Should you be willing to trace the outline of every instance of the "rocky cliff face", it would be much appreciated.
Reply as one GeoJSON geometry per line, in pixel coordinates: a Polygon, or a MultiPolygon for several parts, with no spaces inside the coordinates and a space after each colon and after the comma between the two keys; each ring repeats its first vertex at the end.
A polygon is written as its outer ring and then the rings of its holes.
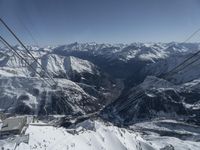
{"type": "Polygon", "coordinates": [[[105,117],[110,119],[117,123],[124,124],[131,124],[140,121],[158,118],[169,118],[185,120],[187,122],[192,122],[199,125],[200,105],[200,94],[197,90],[200,84],[199,80],[194,81],[179,85],[175,85],[165,80],[157,78],[152,76],[148,76],[144,81],[144,82],[135,87],[131,88],[128,92],[126,92],[119,97],[114,103],[110,104],[107,108],[103,114],[105,117]]]}
{"type": "Polygon", "coordinates": [[[31,51],[39,62],[46,73],[41,68],[37,63],[28,57],[25,52],[18,47],[16,47],[20,53],[27,57],[27,61],[31,64],[31,68],[23,61],[14,55],[6,49],[2,49],[0,57],[1,62],[0,73],[0,84],[1,86],[0,91],[1,95],[0,100],[0,107],[2,112],[10,113],[43,115],[62,114],[67,114],[69,115],[78,113],[83,114],[92,113],[100,110],[119,96],[123,86],[121,81],[114,78],[102,71],[99,67],[88,61],[71,56],[63,56],[51,53],[45,50],[35,49],[31,51]],[[49,74],[57,83],[56,85],[49,77],[48,79],[49,74]],[[36,72],[36,70],[41,76],[40,78],[36,72]],[[3,50],[8,51],[3,54],[3,50]]]}

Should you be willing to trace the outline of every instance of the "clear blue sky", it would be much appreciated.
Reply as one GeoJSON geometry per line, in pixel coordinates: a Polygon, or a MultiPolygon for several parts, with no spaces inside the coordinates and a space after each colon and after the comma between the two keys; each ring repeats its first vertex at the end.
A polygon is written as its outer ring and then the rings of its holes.
{"type": "MultiPolygon", "coordinates": [[[[34,44],[34,40],[41,45],[51,45],[64,44],[78,41],[76,42],[120,43],[143,42],[168,42],[175,41],[180,42],[187,38],[191,33],[200,28],[200,0],[0,0],[0,16],[9,24],[11,28],[15,30],[21,39],[27,44],[34,44]],[[32,38],[28,33],[28,32],[32,34],[32,38]]],[[[12,41],[0,25],[0,34],[2,34],[10,40],[12,41]]],[[[200,34],[190,41],[193,42],[200,42],[200,34]]]]}

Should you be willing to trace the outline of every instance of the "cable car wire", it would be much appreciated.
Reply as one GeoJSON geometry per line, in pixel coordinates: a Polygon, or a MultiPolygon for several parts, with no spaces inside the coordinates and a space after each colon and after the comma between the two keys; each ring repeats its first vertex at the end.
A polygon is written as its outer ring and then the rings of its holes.
{"type": "Polygon", "coordinates": [[[41,68],[44,72],[45,74],[46,72],[46,74],[54,83],[56,86],[57,82],[52,78],[54,77],[50,77],[52,76],[48,73],[47,72],[43,67],[37,60],[33,55],[26,47],[23,43],[11,29],[2,19],[1,17],[0,20],[0,21],[7,29],[15,38],[26,51],[30,56],[41,68]]]}

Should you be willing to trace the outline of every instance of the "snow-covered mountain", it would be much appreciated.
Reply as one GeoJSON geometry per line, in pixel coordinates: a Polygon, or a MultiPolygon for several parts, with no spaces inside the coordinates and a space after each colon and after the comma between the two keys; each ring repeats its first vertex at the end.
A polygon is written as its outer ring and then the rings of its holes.
{"type": "Polygon", "coordinates": [[[26,114],[37,115],[60,114],[82,113],[82,114],[94,112],[99,110],[103,105],[103,100],[92,96],[86,93],[80,86],[73,82],[69,80],[65,79],[57,79],[58,84],[56,89],[52,89],[48,84],[43,83],[40,79],[36,78],[14,77],[1,77],[0,82],[0,94],[1,92],[0,101],[0,105],[1,111],[8,113],[26,114]]]}
{"type": "MultiPolygon", "coordinates": [[[[17,146],[17,150],[29,150],[33,149],[42,150],[80,150],[131,150],[188,150],[190,149],[195,150],[199,150],[200,145],[199,140],[200,138],[199,127],[186,124],[182,122],[178,122],[171,120],[160,120],[149,122],[144,122],[133,125],[128,128],[130,129],[117,127],[111,124],[103,122],[99,120],[87,120],[83,122],[70,129],[61,128],[57,128],[44,123],[34,123],[30,124],[25,134],[29,134],[29,144],[23,143],[17,146]]],[[[15,142],[19,139],[15,138],[10,139],[1,140],[0,147],[4,147],[4,149],[13,149],[15,146],[15,142]]]]}
{"type": "MultiPolygon", "coordinates": [[[[118,98],[124,97],[123,103],[131,97],[127,98],[123,95],[130,95],[128,94],[135,95],[140,87],[139,83],[150,85],[145,79],[149,75],[154,76],[158,76],[170,70],[184,60],[199,50],[200,44],[196,43],[144,43],[122,44],[108,44],[86,43],[71,43],[73,44],[51,47],[50,46],[41,48],[36,46],[28,46],[28,48],[47,73],[45,73],[37,63],[29,57],[27,57],[27,53],[19,46],[13,47],[21,53],[31,65],[31,67],[27,65],[6,48],[0,48],[0,73],[1,77],[0,79],[4,83],[6,79],[11,83],[19,84],[18,86],[14,86],[13,90],[17,91],[19,86],[25,89],[25,85],[21,83],[24,79],[30,81],[32,84],[32,80],[40,80],[36,72],[37,71],[42,77],[47,78],[49,75],[58,80],[69,80],[78,86],[93,99],[94,98],[103,105],[106,105],[118,98]],[[119,97],[123,87],[124,89],[122,95],[119,97]],[[122,82],[122,81],[124,81],[124,87],[122,82]]],[[[172,84],[182,84],[199,78],[200,72],[198,68],[198,61],[190,66],[185,68],[171,77],[167,79],[172,84]]],[[[177,88],[175,88],[175,93],[177,93],[177,88]]],[[[165,81],[161,87],[166,84],[165,81]]],[[[33,93],[29,93],[28,94],[33,95],[33,93]]]]}
{"type": "Polygon", "coordinates": [[[142,43],[122,44],[107,44],[87,43],[74,43],[67,45],[55,47],[53,51],[56,53],[60,53],[65,54],[80,52],[87,52],[92,55],[101,55],[107,58],[112,59],[118,59],[124,61],[129,61],[129,60],[137,58],[143,60],[156,61],[156,59],[165,58],[175,54],[184,54],[191,53],[196,51],[200,48],[200,44],[198,43],[177,43],[173,42],[171,43],[142,43]]]}
{"type": "Polygon", "coordinates": [[[140,84],[132,88],[127,92],[121,95],[116,101],[106,108],[103,114],[104,117],[117,123],[124,124],[132,124],[139,121],[152,119],[157,118],[165,118],[185,120],[187,122],[191,122],[199,125],[200,121],[199,119],[200,113],[200,97],[199,88],[200,84],[199,79],[179,85],[175,85],[165,80],[153,76],[149,76],[140,84]]]}
{"type": "MultiPolygon", "coordinates": [[[[200,49],[200,43],[177,43],[173,42],[171,43],[143,43],[121,44],[107,44],[85,43],[75,43],[67,45],[55,47],[53,50],[53,53],[67,56],[73,56],[93,62],[94,64],[98,66],[104,71],[117,78],[125,78],[127,86],[132,86],[142,82],[147,75],[155,75],[157,76],[168,71],[175,66],[189,57],[200,49]]],[[[174,82],[181,83],[195,79],[200,74],[199,69],[190,69],[194,67],[198,68],[199,60],[189,68],[180,73],[173,78],[174,82]]]]}
{"type": "Polygon", "coordinates": [[[42,118],[58,115],[68,115],[61,121],[59,120],[57,124],[61,122],[66,129],[73,123],[75,130],[79,130],[76,135],[72,135],[64,131],[65,129],[50,127],[41,127],[29,126],[27,131],[31,136],[29,147],[26,145],[20,145],[22,149],[27,149],[35,147],[35,149],[78,149],[82,148],[91,149],[133,149],[160,149],[164,150],[177,149],[199,149],[199,132],[196,134],[200,124],[200,83],[199,54],[191,61],[176,72],[172,72],[169,76],[163,78],[163,75],[200,50],[200,43],[143,43],[121,44],[74,43],[65,45],[50,47],[27,46],[38,61],[38,63],[34,60],[19,46],[13,47],[29,62],[30,66],[16,56],[6,48],[0,48],[0,109],[2,113],[17,114],[26,114],[39,116],[42,118]],[[59,135],[63,140],[66,136],[74,139],[66,145],[64,141],[60,143],[60,139],[51,140],[54,134],[59,135]],[[41,129],[45,135],[50,132],[48,141],[41,139],[37,139],[41,129]],[[102,119],[100,122],[86,120],[94,114],[102,119]],[[187,132],[180,131],[177,127],[187,129],[187,132]],[[56,85],[49,77],[50,75],[57,83],[56,85]],[[53,147],[57,142],[61,147],[53,147]],[[111,122],[107,124],[101,123],[105,121],[111,122]],[[179,145],[184,142],[184,146],[179,145]],[[176,129],[172,128],[175,124],[176,129]],[[174,144],[171,139],[175,140],[174,144]],[[92,130],[87,126],[92,127],[92,130]]]}
{"type": "Polygon", "coordinates": [[[37,60],[37,63],[29,57],[21,47],[16,46],[16,48],[26,59],[29,62],[30,66],[11,52],[5,49],[6,53],[4,53],[2,48],[0,55],[0,69],[1,97],[0,99],[1,103],[0,107],[2,111],[9,113],[30,114],[42,115],[47,114],[66,114],[83,113],[81,114],[96,112],[115,99],[120,93],[123,86],[122,82],[111,77],[94,64],[86,60],[85,60],[71,56],[63,56],[50,53],[50,50],[47,51],[43,49],[29,47],[37,60]],[[49,86],[51,85],[55,86],[53,81],[49,78],[49,75],[55,79],[58,84],[53,88],[49,86]],[[42,77],[38,77],[37,71],[42,77]],[[45,70],[45,74],[43,70],[45,70]]]}

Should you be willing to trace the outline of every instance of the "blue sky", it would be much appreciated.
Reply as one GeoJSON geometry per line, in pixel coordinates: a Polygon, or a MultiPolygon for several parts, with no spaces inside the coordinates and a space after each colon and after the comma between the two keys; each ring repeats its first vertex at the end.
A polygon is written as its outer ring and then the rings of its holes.
{"type": "MultiPolygon", "coordinates": [[[[86,42],[109,43],[120,43],[143,42],[168,42],[175,41],[180,42],[185,40],[189,35],[200,27],[200,0],[0,0],[0,15],[26,44],[52,45],[63,44],[74,42],[86,42]]],[[[14,41],[7,33],[1,25],[0,27],[0,34],[7,38],[9,41],[14,43],[14,41]]],[[[190,41],[193,42],[200,42],[200,32],[190,41]]]]}

